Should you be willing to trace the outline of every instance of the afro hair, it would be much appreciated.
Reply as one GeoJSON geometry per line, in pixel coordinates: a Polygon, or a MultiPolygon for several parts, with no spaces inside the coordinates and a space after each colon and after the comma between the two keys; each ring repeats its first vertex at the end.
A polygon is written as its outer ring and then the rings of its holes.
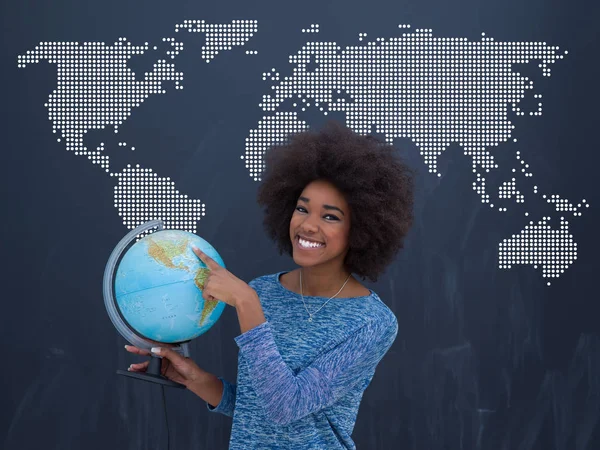
{"type": "Polygon", "coordinates": [[[363,279],[368,278],[374,283],[403,246],[403,241],[413,223],[413,210],[414,172],[399,156],[396,148],[372,136],[362,136],[336,121],[330,121],[319,131],[308,130],[291,136],[286,144],[271,147],[265,154],[265,168],[261,176],[262,182],[258,190],[257,199],[265,214],[263,223],[268,236],[276,242],[280,254],[285,253],[292,256],[292,243],[289,236],[289,225],[299,197],[304,188],[314,180],[327,180],[341,191],[349,205],[351,213],[351,223],[349,239],[349,250],[344,261],[347,270],[363,279]]]}

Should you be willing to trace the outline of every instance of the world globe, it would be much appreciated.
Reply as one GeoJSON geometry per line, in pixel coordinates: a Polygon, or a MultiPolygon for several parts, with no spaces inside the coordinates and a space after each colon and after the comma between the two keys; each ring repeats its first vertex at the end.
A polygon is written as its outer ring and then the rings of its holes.
{"type": "Polygon", "coordinates": [[[225,306],[223,302],[203,299],[202,292],[209,271],[201,260],[192,252],[191,245],[196,246],[224,268],[223,260],[214,248],[206,241],[195,234],[179,230],[161,230],[145,236],[130,247],[122,257],[117,269],[114,280],[114,290],[116,303],[122,316],[129,326],[139,334],[151,340],[164,343],[180,343],[196,338],[212,327],[219,318],[225,306]]]}
{"type": "MultiPolygon", "coordinates": [[[[195,234],[179,230],[165,230],[162,220],[150,220],[132,230],[115,246],[106,264],[103,281],[103,294],[105,306],[110,319],[117,330],[129,343],[138,348],[148,350],[156,346],[167,346],[184,356],[189,357],[189,341],[204,333],[214,325],[219,318],[226,304],[218,300],[204,301],[202,294],[207,277],[210,271],[192,250],[192,246],[197,247],[224,268],[223,260],[213,246],[195,234]]],[[[186,388],[183,384],[177,383],[160,374],[160,357],[151,356],[146,372],[141,373],[117,370],[118,374],[171,387],[186,388]]]]}

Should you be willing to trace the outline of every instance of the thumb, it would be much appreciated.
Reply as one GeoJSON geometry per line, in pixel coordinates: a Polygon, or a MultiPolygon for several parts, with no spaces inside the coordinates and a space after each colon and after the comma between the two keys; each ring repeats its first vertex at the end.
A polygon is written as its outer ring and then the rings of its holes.
{"type": "Polygon", "coordinates": [[[152,354],[165,358],[171,362],[171,363],[177,370],[183,374],[187,374],[189,368],[188,361],[182,356],[177,352],[168,348],[162,347],[152,347],[151,350],[152,354]]]}

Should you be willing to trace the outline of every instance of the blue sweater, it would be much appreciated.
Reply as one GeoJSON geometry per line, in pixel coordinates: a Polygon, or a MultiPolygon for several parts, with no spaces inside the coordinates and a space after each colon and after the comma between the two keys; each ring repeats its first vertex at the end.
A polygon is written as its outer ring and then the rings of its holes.
{"type": "MultiPolygon", "coordinates": [[[[332,299],[309,321],[300,295],[285,288],[278,279],[285,271],[253,279],[249,284],[258,294],[267,321],[235,337],[239,350],[237,384],[230,383],[221,377],[225,389],[220,403],[214,407],[206,403],[208,410],[234,417],[228,450],[279,449],[356,449],[351,437],[363,393],[373,377],[376,367],[395,339],[398,327],[396,317],[374,292],[362,297],[332,299]]],[[[308,310],[314,313],[328,298],[304,296],[308,310]]]]}

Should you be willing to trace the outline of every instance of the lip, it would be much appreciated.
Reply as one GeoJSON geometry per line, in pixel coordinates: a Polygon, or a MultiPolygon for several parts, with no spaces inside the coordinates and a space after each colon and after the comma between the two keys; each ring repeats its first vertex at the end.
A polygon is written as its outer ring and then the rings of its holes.
{"type": "MultiPolygon", "coordinates": [[[[299,243],[299,238],[302,237],[304,240],[305,238],[301,236],[297,235],[295,239],[294,240],[294,244],[297,249],[304,251],[313,251],[321,249],[325,247],[327,245],[323,244],[323,246],[314,248],[306,248],[302,247],[299,243]]],[[[307,239],[305,240],[309,240],[310,242],[314,242],[311,240],[307,239]]]]}

